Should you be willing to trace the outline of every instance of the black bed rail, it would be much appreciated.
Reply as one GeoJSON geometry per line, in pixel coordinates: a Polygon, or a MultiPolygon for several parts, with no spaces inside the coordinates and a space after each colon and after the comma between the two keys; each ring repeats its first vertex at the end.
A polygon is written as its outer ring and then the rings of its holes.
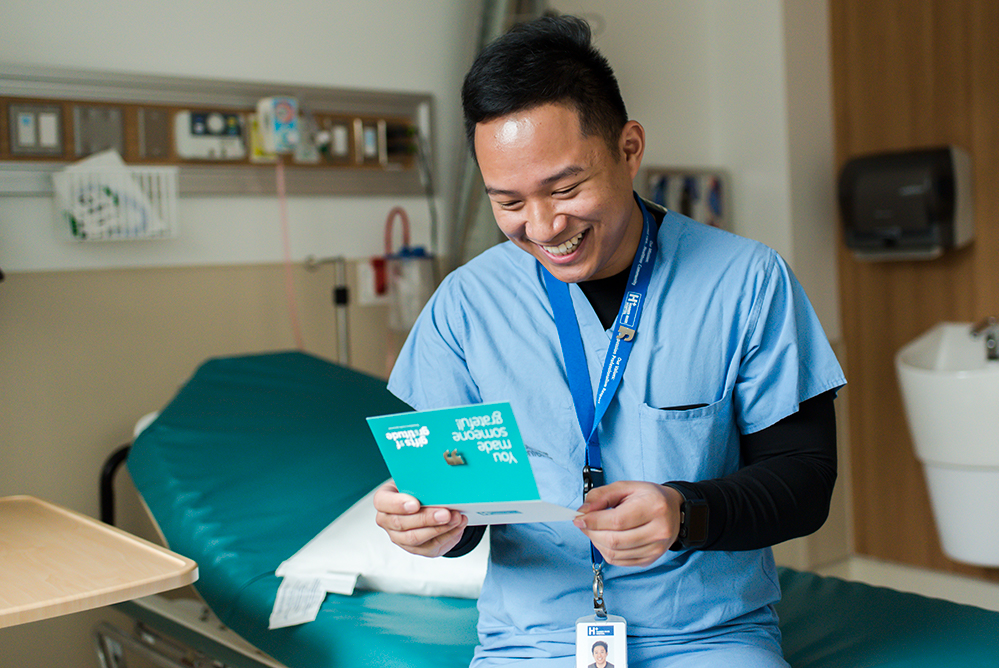
{"type": "Polygon", "coordinates": [[[106,460],[100,474],[100,521],[110,525],[114,525],[115,511],[114,477],[120,467],[126,460],[132,443],[128,443],[118,447],[106,460]]]}

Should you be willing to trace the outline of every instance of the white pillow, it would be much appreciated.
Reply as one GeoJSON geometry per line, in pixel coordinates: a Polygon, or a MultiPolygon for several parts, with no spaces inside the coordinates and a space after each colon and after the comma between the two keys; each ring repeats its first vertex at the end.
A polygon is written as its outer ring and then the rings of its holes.
{"type": "Polygon", "coordinates": [[[488,534],[470,554],[457,558],[428,558],[410,554],[392,543],[383,529],[376,525],[372,490],[277,569],[277,576],[321,580],[329,592],[352,594],[354,579],[358,588],[394,593],[402,593],[429,596],[444,596],[476,599],[480,593],[488,559],[488,534]]]}

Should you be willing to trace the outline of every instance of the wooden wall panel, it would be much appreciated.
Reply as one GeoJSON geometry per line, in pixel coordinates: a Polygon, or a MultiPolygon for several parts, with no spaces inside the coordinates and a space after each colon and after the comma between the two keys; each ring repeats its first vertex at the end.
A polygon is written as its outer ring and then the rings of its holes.
{"type": "Polygon", "coordinates": [[[830,0],[837,165],[863,153],[953,144],[964,147],[972,156],[977,231],[973,245],[936,260],[874,263],[857,261],[841,244],[839,262],[843,329],[848,361],[850,433],[854,494],[856,552],[872,557],[999,580],[999,570],[963,566],[946,559],[940,547],[922,471],[913,453],[893,364],[895,351],[941,320],[971,321],[999,312],[999,191],[991,185],[999,182],[999,62],[999,3],[987,0],[830,0]]]}

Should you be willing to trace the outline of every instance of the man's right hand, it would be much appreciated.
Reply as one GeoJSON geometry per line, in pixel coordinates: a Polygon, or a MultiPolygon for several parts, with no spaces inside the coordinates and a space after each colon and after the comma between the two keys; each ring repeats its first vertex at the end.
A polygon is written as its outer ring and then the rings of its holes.
{"type": "Polygon", "coordinates": [[[387,532],[392,542],[410,553],[428,557],[437,557],[445,554],[453,548],[460,540],[468,521],[467,517],[456,511],[438,507],[422,507],[415,497],[399,492],[393,481],[389,481],[379,488],[374,495],[374,506],[377,512],[376,523],[387,532]]]}

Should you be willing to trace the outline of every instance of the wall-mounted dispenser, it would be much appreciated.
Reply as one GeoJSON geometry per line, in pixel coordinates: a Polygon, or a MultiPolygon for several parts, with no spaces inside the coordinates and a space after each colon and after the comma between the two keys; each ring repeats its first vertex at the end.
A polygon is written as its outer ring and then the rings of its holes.
{"type": "Polygon", "coordinates": [[[973,238],[973,220],[970,159],[966,152],[954,145],[936,148],[868,155],[851,159],[843,166],[839,181],[839,200],[846,244],[860,260],[883,260],[933,259],[949,249],[967,245],[973,238]]]}

